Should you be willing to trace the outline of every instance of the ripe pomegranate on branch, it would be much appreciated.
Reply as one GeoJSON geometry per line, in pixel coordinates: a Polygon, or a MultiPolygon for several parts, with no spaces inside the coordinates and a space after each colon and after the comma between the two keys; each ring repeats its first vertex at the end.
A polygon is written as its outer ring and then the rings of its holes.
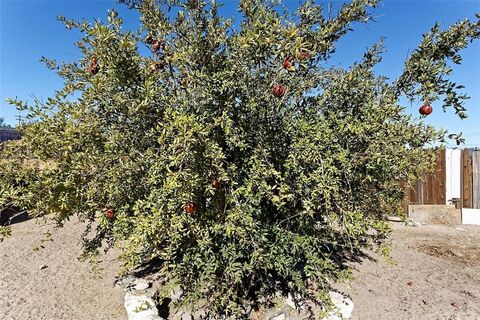
{"type": "Polygon", "coordinates": [[[422,105],[419,109],[419,113],[424,116],[428,116],[429,115],[433,112],[433,108],[431,106],[427,101],[426,103],[422,105]]]}

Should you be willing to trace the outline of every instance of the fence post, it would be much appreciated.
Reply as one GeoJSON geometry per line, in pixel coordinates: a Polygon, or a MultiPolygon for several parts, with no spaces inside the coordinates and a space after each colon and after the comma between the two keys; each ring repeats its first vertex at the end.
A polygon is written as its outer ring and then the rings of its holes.
{"type": "Polygon", "coordinates": [[[471,151],[468,149],[464,149],[462,155],[462,208],[472,208],[472,195],[473,187],[472,189],[473,179],[472,160],[471,155],[471,151]]]}

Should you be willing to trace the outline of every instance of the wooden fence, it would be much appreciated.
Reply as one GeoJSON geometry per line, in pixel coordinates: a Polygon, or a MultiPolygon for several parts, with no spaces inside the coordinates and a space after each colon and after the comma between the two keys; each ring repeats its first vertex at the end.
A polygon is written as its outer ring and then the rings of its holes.
{"type": "Polygon", "coordinates": [[[434,171],[431,173],[426,175],[423,181],[418,181],[414,187],[410,188],[408,195],[408,204],[446,204],[445,194],[446,188],[446,179],[445,150],[440,150],[437,156],[434,171]]]}
{"type": "Polygon", "coordinates": [[[480,150],[464,149],[462,153],[462,181],[461,185],[463,186],[462,191],[462,208],[471,208],[480,209],[480,150]]]}
{"type": "Polygon", "coordinates": [[[408,190],[406,199],[404,203],[406,208],[410,204],[440,205],[451,204],[455,204],[460,208],[473,208],[480,209],[480,150],[476,149],[466,149],[453,153],[449,150],[440,150],[437,155],[434,171],[426,176],[422,181],[418,181],[415,185],[408,190]],[[452,191],[452,186],[459,189],[458,192],[452,191]],[[459,158],[452,157],[452,154],[459,158]]]}

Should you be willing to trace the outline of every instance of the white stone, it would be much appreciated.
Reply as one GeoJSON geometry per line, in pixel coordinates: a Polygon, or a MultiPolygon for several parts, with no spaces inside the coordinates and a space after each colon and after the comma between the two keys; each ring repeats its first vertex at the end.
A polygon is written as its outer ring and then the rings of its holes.
{"type": "Polygon", "coordinates": [[[188,312],[184,312],[181,317],[181,320],[192,320],[192,315],[188,312]]]}
{"type": "Polygon", "coordinates": [[[288,320],[288,319],[285,314],[286,313],[281,312],[283,313],[281,313],[277,315],[270,319],[273,320],[288,320]]]}
{"type": "Polygon", "coordinates": [[[125,296],[125,301],[124,305],[128,315],[128,320],[165,320],[159,316],[155,303],[152,298],[146,295],[140,295],[129,292],[127,292],[125,296]]]}
{"type": "Polygon", "coordinates": [[[193,318],[193,317],[190,311],[185,309],[180,309],[182,310],[178,310],[174,315],[169,317],[169,319],[174,320],[192,320],[193,318]]]}
{"type": "Polygon", "coordinates": [[[152,284],[144,279],[132,277],[128,277],[122,280],[117,280],[116,284],[118,285],[125,286],[125,291],[130,291],[134,290],[139,291],[148,289],[151,285],[152,284]]]}
{"type": "Polygon", "coordinates": [[[38,268],[41,270],[45,269],[49,266],[45,265],[42,265],[38,268]]]}
{"type": "Polygon", "coordinates": [[[408,226],[417,227],[421,227],[423,224],[422,223],[417,221],[413,221],[412,219],[409,219],[407,223],[408,226]]]}
{"type": "Polygon", "coordinates": [[[138,278],[132,283],[132,287],[130,287],[134,290],[144,290],[150,287],[150,283],[147,281],[143,279],[138,278]]]}
{"type": "MultiPolygon", "coordinates": [[[[302,302],[298,302],[298,305],[295,304],[295,301],[291,292],[289,292],[287,297],[285,300],[286,304],[292,308],[293,309],[304,309],[303,303],[302,302]]],[[[296,296],[297,300],[300,300],[301,297],[300,296],[296,296]]]]}
{"type": "Polygon", "coordinates": [[[115,286],[125,287],[129,285],[135,281],[136,279],[135,277],[131,276],[127,276],[118,279],[114,282],[115,286]]]}
{"type": "Polygon", "coordinates": [[[179,287],[181,286],[177,286],[171,290],[170,293],[170,297],[173,303],[179,300],[183,294],[183,290],[179,287]]]}
{"type": "Polygon", "coordinates": [[[334,304],[335,308],[336,309],[331,312],[323,320],[341,320],[350,319],[351,315],[353,311],[354,305],[351,299],[348,298],[337,292],[331,291],[330,290],[329,294],[333,304],[334,304]]]}
{"type": "Polygon", "coordinates": [[[285,301],[287,305],[294,309],[296,308],[295,302],[294,302],[292,294],[289,291],[287,299],[285,301]]]}
{"type": "Polygon", "coordinates": [[[388,216],[387,219],[388,221],[397,222],[402,222],[404,221],[401,217],[397,216],[388,216]]]}
{"type": "Polygon", "coordinates": [[[195,311],[192,315],[193,319],[205,319],[207,315],[206,310],[202,309],[195,311]]]}

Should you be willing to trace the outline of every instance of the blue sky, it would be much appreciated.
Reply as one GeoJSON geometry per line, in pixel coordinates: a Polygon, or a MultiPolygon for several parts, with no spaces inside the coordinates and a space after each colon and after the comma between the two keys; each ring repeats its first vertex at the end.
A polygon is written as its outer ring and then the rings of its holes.
{"type": "MultiPolygon", "coordinates": [[[[73,61],[80,58],[80,54],[73,44],[80,37],[77,32],[68,30],[55,18],[60,14],[68,18],[83,19],[91,21],[95,18],[105,20],[108,9],[115,8],[125,20],[127,28],[134,28],[138,21],[138,14],[111,0],[0,0],[0,116],[10,124],[16,124],[15,116],[19,113],[4,101],[7,97],[15,97],[32,101],[32,95],[44,100],[63,85],[61,80],[38,61],[43,56],[63,61],[73,61]]],[[[386,37],[385,46],[387,51],[376,71],[393,79],[400,75],[405,58],[418,44],[423,33],[427,32],[436,21],[443,27],[465,18],[475,19],[474,13],[480,12],[480,0],[434,0],[426,1],[404,0],[386,0],[375,10],[376,22],[365,25],[354,25],[355,32],[350,33],[340,41],[332,63],[347,67],[360,58],[365,49],[374,43],[382,36],[386,37]]],[[[480,41],[476,41],[462,52],[463,64],[455,67],[452,79],[466,86],[465,91],[471,98],[466,105],[469,111],[469,119],[460,121],[450,109],[444,114],[438,104],[434,104],[434,113],[425,120],[436,126],[445,128],[452,132],[462,132],[466,138],[466,146],[480,146],[480,41]]],[[[235,16],[238,0],[224,0],[225,5],[222,10],[223,15],[235,16]]],[[[418,114],[419,102],[412,105],[405,103],[406,112],[418,114]]],[[[298,4],[298,0],[284,0],[283,3],[293,8],[298,4]]],[[[341,1],[321,1],[336,7],[340,7],[341,1]]]]}

